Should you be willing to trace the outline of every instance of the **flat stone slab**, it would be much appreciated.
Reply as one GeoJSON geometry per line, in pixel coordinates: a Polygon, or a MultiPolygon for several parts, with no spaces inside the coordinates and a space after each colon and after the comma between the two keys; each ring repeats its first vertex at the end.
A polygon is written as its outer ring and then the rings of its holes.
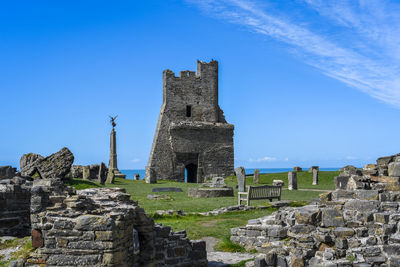
{"type": "Polygon", "coordinates": [[[161,187],[157,188],[153,188],[152,191],[153,192],[182,192],[184,191],[180,188],[174,187],[161,187]]]}
{"type": "Polygon", "coordinates": [[[225,197],[234,196],[234,192],[232,187],[226,187],[224,188],[189,188],[188,192],[188,196],[190,197],[201,198],[220,197],[225,197]]]}

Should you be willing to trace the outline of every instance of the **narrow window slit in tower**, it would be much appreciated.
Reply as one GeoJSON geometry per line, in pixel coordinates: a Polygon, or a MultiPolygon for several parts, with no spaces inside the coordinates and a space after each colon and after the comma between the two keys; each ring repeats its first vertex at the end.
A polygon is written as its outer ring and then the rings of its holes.
{"type": "Polygon", "coordinates": [[[191,117],[191,113],[192,109],[190,108],[193,108],[189,105],[187,105],[186,108],[186,117],[191,117]]]}

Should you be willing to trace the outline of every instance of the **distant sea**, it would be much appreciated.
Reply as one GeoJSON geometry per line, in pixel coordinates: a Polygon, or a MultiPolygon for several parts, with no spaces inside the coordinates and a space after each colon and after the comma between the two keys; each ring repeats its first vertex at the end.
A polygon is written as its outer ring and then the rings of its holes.
{"type": "MultiPolygon", "coordinates": [[[[119,170],[123,173],[127,175],[127,179],[134,179],[134,176],[137,172],[140,176],[140,179],[144,179],[145,175],[145,170],[143,169],[129,169],[125,170],[119,170]]],[[[261,174],[262,173],[273,173],[288,172],[293,170],[293,168],[259,168],[261,174]]],[[[245,168],[246,175],[253,174],[255,168],[245,168]]],[[[320,168],[321,171],[336,171],[341,168],[320,168]]],[[[304,168],[303,171],[306,171],[309,170],[304,168]]]]}

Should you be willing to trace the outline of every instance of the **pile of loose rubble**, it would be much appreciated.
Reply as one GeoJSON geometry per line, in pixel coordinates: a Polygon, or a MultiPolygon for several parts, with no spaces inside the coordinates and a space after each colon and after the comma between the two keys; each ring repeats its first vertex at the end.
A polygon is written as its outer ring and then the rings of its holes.
{"type": "Polygon", "coordinates": [[[263,254],[256,261],[247,265],[260,266],[350,266],[400,266],[400,207],[399,174],[393,171],[399,163],[400,155],[380,158],[377,165],[366,165],[362,171],[349,167],[345,168],[344,173],[335,178],[336,191],[321,194],[319,202],[315,205],[310,205],[299,208],[286,207],[277,212],[259,219],[249,221],[245,227],[231,229],[231,240],[242,245],[248,249],[254,248],[263,254]],[[382,176],[388,174],[397,174],[397,176],[382,176]]]}

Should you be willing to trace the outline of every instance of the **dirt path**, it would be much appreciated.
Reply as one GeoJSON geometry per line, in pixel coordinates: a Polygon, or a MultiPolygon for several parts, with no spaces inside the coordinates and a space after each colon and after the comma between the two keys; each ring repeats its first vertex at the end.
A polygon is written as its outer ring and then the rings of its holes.
{"type": "Polygon", "coordinates": [[[240,253],[222,252],[218,252],[214,250],[214,246],[219,242],[219,239],[212,237],[205,237],[201,239],[205,241],[206,241],[207,258],[209,263],[208,262],[208,267],[216,267],[227,266],[230,264],[234,264],[244,260],[252,259],[256,256],[255,254],[245,253],[240,253]]]}

